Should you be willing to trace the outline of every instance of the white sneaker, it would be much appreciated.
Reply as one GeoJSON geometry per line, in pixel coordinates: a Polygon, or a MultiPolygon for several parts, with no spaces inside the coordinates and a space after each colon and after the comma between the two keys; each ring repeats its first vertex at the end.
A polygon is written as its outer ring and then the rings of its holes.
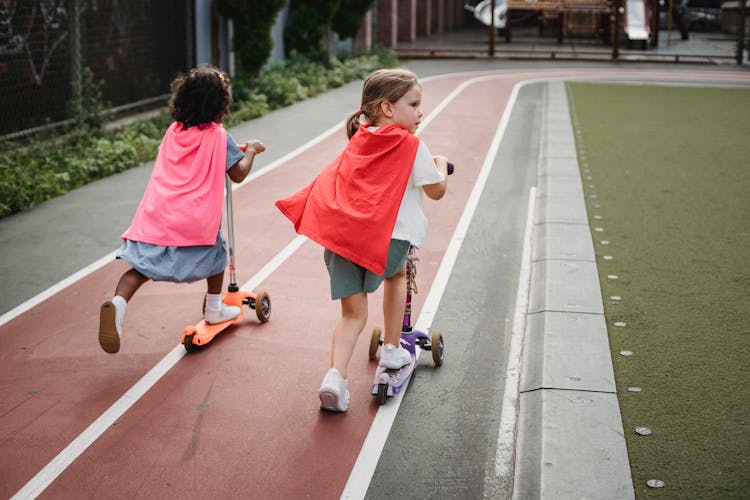
{"type": "Polygon", "coordinates": [[[397,348],[391,344],[385,344],[382,348],[380,357],[379,366],[390,369],[397,369],[409,364],[411,361],[411,354],[401,346],[397,348]]]}
{"type": "Polygon", "coordinates": [[[349,397],[348,385],[347,380],[343,379],[337,369],[331,367],[327,372],[321,384],[319,391],[319,396],[321,403],[321,409],[336,412],[344,412],[348,409],[349,397]]]}
{"type": "Polygon", "coordinates": [[[236,306],[229,306],[223,303],[221,303],[220,309],[214,309],[206,307],[204,317],[207,324],[215,324],[225,322],[236,318],[241,313],[241,309],[236,306]]]}
{"type": "Polygon", "coordinates": [[[122,336],[122,319],[123,313],[118,314],[117,299],[110,301],[106,301],[101,305],[100,312],[99,343],[103,350],[108,353],[113,354],[118,352],[120,348],[122,336]]]}

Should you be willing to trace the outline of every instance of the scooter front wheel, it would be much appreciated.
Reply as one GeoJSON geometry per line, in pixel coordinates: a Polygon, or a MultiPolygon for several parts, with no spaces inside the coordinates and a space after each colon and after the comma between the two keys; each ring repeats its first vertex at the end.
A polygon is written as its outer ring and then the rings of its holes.
{"type": "Polygon", "coordinates": [[[381,344],[381,329],[377,327],[373,329],[370,341],[369,350],[369,360],[377,360],[377,352],[378,348],[381,344]]]}
{"type": "Polygon", "coordinates": [[[193,338],[195,337],[195,333],[193,333],[185,336],[183,341],[183,345],[185,349],[188,354],[194,353],[200,351],[204,346],[193,344],[193,338]]]}
{"type": "Polygon", "coordinates": [[[386,403],[389,384],[379,383],[377,389],[376,400],[379,405],[383,405],[386,403]]]}
{"type": "Polygon", "coordinates": [[[262,323],[266,322],[270,319],[271,311],[271,301],[270,297],[266,291],[261,291],[263,292],[258,293],[253,304],[258,320],[262,323]]]}
{"type": "Polygon", "coordinates": [[[442,334],[438,331],[434,331],[431,336],[431,350],[433,361],[436,366],[441,366],[444,361],[444,344],[442,334]]]}

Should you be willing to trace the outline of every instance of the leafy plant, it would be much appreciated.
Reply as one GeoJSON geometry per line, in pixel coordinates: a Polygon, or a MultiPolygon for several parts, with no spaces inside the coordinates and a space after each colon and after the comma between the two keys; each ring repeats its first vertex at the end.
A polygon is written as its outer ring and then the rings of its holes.
{"type": "Polygon", "coordinates": [[[360,30],[365,14],[371,7],[375,0],[339,0],[339,5],[331,21],[331,28],[342,38],[354,38],[360,30]]]}
{"type": "Polygon", "coordinates": [[[76,126],[91,129],[97,129],[101,127],[111,115],[109,111],[110,107],[103,99],[102,89],[104,81],[96,81],[90,68],[87,67],[82,70],[82,81],[80,85],[76,85],[75,94],[68,103],[68,114],[76,126]]]}
{"type": "Polygon", "coordinates": [[[238,72],[243,75],[256,76],[270,56],[273,45],[271,31],[278,12],[286,4],[286,0],[217,0],[217,9],[221,15],[233,20],[235,29],[234,48],[239,64],[238,72]]]}

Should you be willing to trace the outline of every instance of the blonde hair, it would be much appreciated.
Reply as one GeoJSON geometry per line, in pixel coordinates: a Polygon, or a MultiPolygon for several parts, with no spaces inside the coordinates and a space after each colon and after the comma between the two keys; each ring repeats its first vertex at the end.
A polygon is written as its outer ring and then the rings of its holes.
{"type": "Polygon", "coordinates": [[[403,69],[381,69],[369,74],[363,85],[360,109],[348,117],[346,121],[346,130],[348,138],[353,137],[360,125],[360,116],[364,116],[368,123],[375,124],[381,116],[380,105],[384,100],[394,103],[400,99],[419,82],[416,76],[413,72],[403,69]]]}

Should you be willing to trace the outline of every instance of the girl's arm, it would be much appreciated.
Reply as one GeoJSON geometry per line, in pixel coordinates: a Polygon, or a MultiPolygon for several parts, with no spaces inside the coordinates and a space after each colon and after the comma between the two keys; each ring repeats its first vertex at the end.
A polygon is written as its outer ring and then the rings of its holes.
{"type": "Polygon", "coordinates": [[[448,159],[443,156],[437,155],[432,157],[438,170],[442,173],[444,178],[443,181],[437,183],[424,185],[422,188],[425,194],[430,198],[434,200],[438,200],[442,198],[447,191],[448,165],[448,159]]]}
{"type": "Polygon", "coordinates": [[[265,146],[261,141],[254,139],[246,142],[244,145],[240,145],[240,149],[245,151],[244,157],[229,169],[228,174],[231,180],[236,183],[242,182],[250,172],[252,168],[255,156],[265,151],[265,146]]]}

